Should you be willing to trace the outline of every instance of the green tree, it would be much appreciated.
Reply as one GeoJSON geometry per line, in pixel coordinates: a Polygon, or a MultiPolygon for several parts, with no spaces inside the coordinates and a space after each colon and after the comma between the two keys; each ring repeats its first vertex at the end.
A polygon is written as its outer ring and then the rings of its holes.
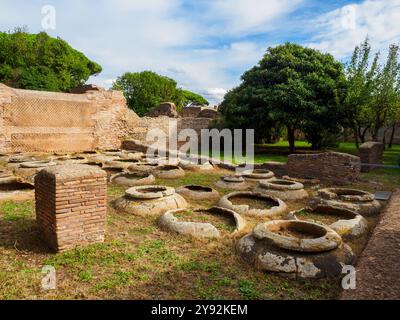
{"type": "Polygon", "coordinates": [[[59,38],[52,38],[44,32],[37,34],[30,34],[22,29],[17,29],[13,32],[0,32],[0,81],[14,88],[18,88],[38,90],[61,91],[67,92],[71,89],[84,84],[91,75],[100,73],[102,69],[100,65],[90,60],[82,53],[74,49],[66,42],[59,38]]]}
{"type": "Polygon", "coordinates": [[[348,87],[344,103],[346,110],[347,127],[351,128],[354,133],[354,138],[358,147],[360,141],[365,143],[366,135],[372,124],[372,109],[374,102],[374,97],[376,93],[378,84],[377,77],[379,70],[379,53],[375,54],[371,64],[371,48],[368,37],[360,46],[356,46],[350,61],[346,66],[346,74],[348,87]]]}
{"type": "Polygon", "coordinates": [[[182,99],[183,105],[187,105],[191,103],[195,103],[194,104],[203,106],[205,105],[209,105],[209,103],[205,98],[200,95],[190,91],[186,90],[182,90],[182,95],[183,95],[182,99]]]}
{"type": "Polygon", "coordinates": [[[123,91],[129,107],[136,112],[139,116],[143,116],[152,108],[163,102],[174,102],[178,108],[182,107],[183,99],[182,90],[177,87],[176,81],[167,77],[159,75],[151,71],[146,71],[138,73],[126,73],[119,77],[113,85],[113,89],[123,91]]]}
{"type": "Polygon", "coordinates": [[[221,111],[228,123],[244,124],[249,123],[259,131],[256,135],[259,136],[279,130],[280,126],[286,127],[291,152],[295,151],[295,130],[302,130],[315,149],[323,146],[327,135],[339,131],[339,126],[344,117],[344,109],[341,105],[346,89],[346,81],[342,64],[336,61],[331,55],[290,43],[269,49],[257,66],[244,73],[241,86],[228,93],[222,105],[221,111]]]}
{"type": "Polygon", "coordinates": [[[385,65],[381,69],[377,77],[377,90],[374,99],[372,114],[373,118],[371,131],[373,140],[377,142],[379,129],[385,126],[393,125],[393,122],[397,120],[396,117],[398,115],[399,99],[399,84],[398,84],[400,72],[399,53],[399,45],[391,45],[389,49],[388,57],[385,65]]]}

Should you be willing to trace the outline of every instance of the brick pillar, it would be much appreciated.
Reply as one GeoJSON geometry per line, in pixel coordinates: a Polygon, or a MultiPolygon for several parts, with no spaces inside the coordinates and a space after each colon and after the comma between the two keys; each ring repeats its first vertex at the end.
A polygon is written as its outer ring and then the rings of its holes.
{"type": "Polygon", "coordinates": [[[35,180],[36,217],[39,230],[43,239],[47,242],[50,247],[56,251],[60,251],[80,246],[104,241],[105,225],[107,202],[106,193],[107,187],[106,172],[95,166],[73,164],[69,165],[61,165],[45,168],[36,175],[35,180]]]}
{"type": "Polygon", "coordinates": [[[359,154],[361,161],[362,164],[368,164],[361,167],[363,172],[367,172],[374,168],[375,167],[370,165],[378,164],[382,164],[383,160],[383,156],[384,150],[385,147],[383,143],[377,142],[367,142],[363,144],[362,144],[359,149],[359,154]]]}

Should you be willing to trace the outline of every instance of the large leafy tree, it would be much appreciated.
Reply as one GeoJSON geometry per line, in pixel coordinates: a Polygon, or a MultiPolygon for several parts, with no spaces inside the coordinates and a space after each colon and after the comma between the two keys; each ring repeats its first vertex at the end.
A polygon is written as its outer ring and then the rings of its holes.
{"type": "Polygon", "coordinates": [[[182,96],[183,104],[186,105],[190,104],[191,103],[198,105],[204,106],[205,105],[209,105],[209,102],[202,96],[196,93],[186,90],[182,90],[182,96]]]}
{"type": "Polygon", "coordinates": [[[61,91],[68,91],[73,88],[84,84],[90,76],[98,73],[102,70],[101,66],[90,60],[82,53],[74,49],[66,42],[59,38],[53,38],[43,32],[36,34],[30,34],[20,28],[12,32],[0,32],[0,81],[12,87],[18,88],[38,90],[61,91]]]}
{"type": "Polygon", "coordinates": [[[372,59],[371,54],[371,46],[367,37],[363,43],[355,48],[351,61],[347,64],[346,73],[348,84],[348,89],[344,103],[347,112],[348,126],[354,130],[354,135],[357,143],[366,141],[366,134],[370,131],[373,140],[377,140],[379,131],[381,127],[386,126],[392,129],[392,139],[394,136],[395,125],[399,120],[400,110],[400,85],[399,80],[400,76],[399,49],[398,45],[390,45],[388,52],[388,56],[385,65],[382,66],[379,61],[380,53],[376,53],[372,59]]]}
{"type": "Polygon", "coordinates": [[[123,91],[129,107],[135,111],[140,116],[144,116],[149,110],[163,102],[173,102],[177,106],[178,110],[182,108],[184,104],[192,102],[207,104],[209,102],[199,95],[196,94],[189,91],[185,91],[179,88],[176,81],[170,78],[163,76],[151,71],[145,71],[133,73],[127,72],[117,79],[113,86],[114,89],[123,91]]]}
{"type": "Polygon", "coordinates": [[[257,66],[253,67],[242,76],[242,84],[227,94],[222,104],[221,111],[228,124],[245,125],[255,129],[258,137],[277,131],[280,126],[286,127],[291,153],[295,148],[295,130],[302,130],[314,148],[320,148],[328,141],[327,136],[338,132],[344,116],[344,109],[341,105],[346,89],[346,81],[342,65],[329,54],[324,54],[316,50],[290,43],[269,49],[257,66]]]}

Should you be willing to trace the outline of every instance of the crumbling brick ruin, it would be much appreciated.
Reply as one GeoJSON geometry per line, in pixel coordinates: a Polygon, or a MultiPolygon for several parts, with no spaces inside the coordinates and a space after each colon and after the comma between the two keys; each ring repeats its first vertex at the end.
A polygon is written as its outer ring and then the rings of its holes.
{"type": "Polygon", "coordinates": [[[304,178],[311,178],[318,179],[322,182],[326,183],[343,184],[354,182],[357,180],[360,174],[361,164],[360,158],[352,155],[335,152],[324,152],[326,153],[314,154],[293,154],[288,156],[287,169],[289,177],[304,178]]]}
{"type": "Polygon", "coordinates": [[[173,119],[165,116],[141,118],[128,108],[122,92],[103,89],[95,86],[87,86],[72,93],[61,93],[14,89],[0,83],[0,152],[28,152],[32,151],[53,152],[78,152],[97,149],[112,149],[119,148],[123,140],[128,137],[145,142],[147,133],[153,128],[162,129],[167,135],[170,121],[176,119],[178,131],[189,127],[199,133],[201,129],[207,129],[211,119],[205,118],[181,118],[173,119]]]}
{"type": "Polygon", "coordinates": [[[35,180],[35,193],[37,222],[40,233],[50,248],[56,251],[60,251],[76,247],[76,246],[100,242],[104,241],[107,200],[106,189],[107,191],[106,172],[95,166],[74,164],[72,165],[63,165],[46,168],[36,175],[35,180]]]}
{"type": "Polygon", "coordinates": [[[377,165],[382,164],[383,160],[383,156],[385,147],[383,143],[378,142],[374,142],[370,141],[372,142],[367,142],[361,145],[359,149],[359,154],[362,164],[362,171],[366,172],[373,168],[374,166],[372,165],[377,165]]]}

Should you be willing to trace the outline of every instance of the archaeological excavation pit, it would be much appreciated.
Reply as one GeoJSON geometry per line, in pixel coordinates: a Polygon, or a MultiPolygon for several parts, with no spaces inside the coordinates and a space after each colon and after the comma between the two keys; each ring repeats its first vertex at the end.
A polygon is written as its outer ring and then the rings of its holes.
{"type": "Polygon", "coordinates": [[[158,222],[160,228],[166,231],[187,235],[190,235],[197,238],[216,238],[232,236],[242,231],[246,227],[246,222],[240,215],[233,211],[228,209],[216,207],[213,207],[209,209],[198,209],[194,210],[182,209],[168,211],[161,216],[158,222]]]}
{"type": "Polygon", "coordinates": [[[356,212],[364,216],[373,216],[379,214],[382,206],[379,201],[375,200],[375,196],[371,193],[364,191],[355,189],[341,188],[328,188],[319,190],[317,196],[311,199],[309,204],[312,209],[319,205],[324,205],[343,208],[351,210],[356,212]]]}
{"type": "Polygon", "coordinates": [[[186,199],[189,200],[198,200],[215,201],[219,200],[220,196],[218,191],[210,187],[205,186],[193,185],[188,185],[186,186],[182,186],[176,189],[176,192],[181,195],[186,199]]]}
{"type": "Polygon", "coordinates": [[[185,176],[185,171],[181,168],[179,166],[173,165],[162,165],[153,170],[152,173],[156,178],[163,179],[176,179],[181,178],[185,176]]]}
{"type": "Polygon", "coordinates": [[[286,212],[287,208],[286,204],[280,199],[267,195],[261,193],[253,192],[245,192],[234,192],[222,197],[218,203],[218,206],[232,210],[242,215],[246,215],[251,216],[272,218],[280,216],[286,212]]]}
{"type": "Polygon", "coordinates": [[[155,178],[152,174],[144,173],[137,173],[121,172],[123,173],[118,173],[110,177],[110,182],[114,184],[125,186],[130,186],[149,185],[155,182],[155,178]]]}
{"type": "Polygon", "coordinates": [[[242,176],[248,181],[258,182],[261,180],[266,180],[274,178],[274,174],[272,171],[265,169],[255,169],[251,171],[246,171],[242,172],[242,176]]]}
{"type": "Polygon", "coordinates": [[[138,186],[127,189],[124,196],[114,201],[114,207],[119,210],[132,214],[142,216],[159,215],[168,210],[183,208],[187,208],[187,202],[183,197],[176,193],[174,188],[165,186],[138,186]]]}
{"type": "Polygon", "coordinates": [[[300,200],[308,197],[308,193],[304,188],[303,184],[298,182],[280,179],[272,179],[270,180],[260,181],[255,190],[256,192],[265,193],[265,194],[277,197],[283,200],[300,200]]]}
{"type": "Polygon", "coordinates": [[[274,220],[256,226],[251,233],[243,237],[237,244],[237,249],[245,261],[254,265],[258,270],[288,274],[293,274],[298,277],[303,278],[313,278],[334,277],[341,276],[343,265],[348,265],[353,263],[355,258],[351,249],[348,245],[344,244],[341,237],[332,229],[326,226],[310,222],[302,221],[274,220]]]}
{"type": "Polygon", "coordinates": [[[365,234],[368,228],[368,224],[365,218],[359,214],[348,209],[325,205],[318,205],[312,209],[310,208],[306,208],[298,210],[292,213],[295,217],[300,219],[314,222],[326,225],[337,232],[343,239],[350,239],[357,238],[365,234]]]}
{"type": "Polygon", "coordinates": [[[243,177],[235,175],[231,175],[229,176],[225,176],[220,178],[220,180],[215,183],[216,186],[220,188],[228,189],[233,190],[246,190],[252,188],[251,184],[247,183],[243,177]]]}

